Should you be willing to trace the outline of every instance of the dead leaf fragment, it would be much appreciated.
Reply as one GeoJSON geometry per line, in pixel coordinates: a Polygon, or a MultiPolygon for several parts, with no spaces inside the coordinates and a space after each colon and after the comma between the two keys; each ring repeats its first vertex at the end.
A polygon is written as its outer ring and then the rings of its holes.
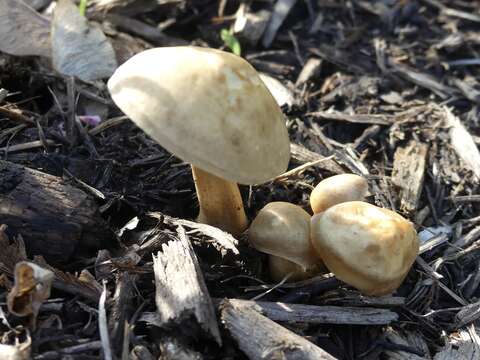
{"type": "Polygon", "coordinates": [[[85,81],[91,81],[111,76],[117,67],[117,64],[114,51],[112,46],[100,28],[91,26],[85,18],[81,16],[76,6],[69,0],[60,0],[55,8],[52,23],[52,47],[53,65],[56,70],[64,75],[75,76],[85,81]]]}
{"type": "Polygon", "coordinates": [[[2,0],[0,3],[0,51],[13,55],[20,56],[40,56],[51,57],[50,30],[50,21],[42,16],[22,1],[14,0],[2,0]]]}
{"type": "Polygon", "coordinates": [[[49,298],[51,286],[54,277],[54,273],[33,263],[24,261],[16,264],[14,273],[15,285],[9,293],[7,297],[7,305],[9,312],[18,316],[27,316],[31,315],[35,318],[38,313],[40,307],[45,300],[49,298]]]}

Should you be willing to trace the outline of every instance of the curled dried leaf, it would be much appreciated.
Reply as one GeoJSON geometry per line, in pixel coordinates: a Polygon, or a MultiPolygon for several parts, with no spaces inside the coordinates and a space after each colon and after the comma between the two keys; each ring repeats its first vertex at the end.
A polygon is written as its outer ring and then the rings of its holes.
{"type": "Polygon", "coordinates": [[[15,267],[14,273],[15,285],[9,293],[7,297],[7,304],[9,312],[18,316],[31,316],[35,319],[41,305],[50,295],[50,291],[54,275],[51,271],[43,268],[33,263],[27,262],[19,262],[15,267]]]}

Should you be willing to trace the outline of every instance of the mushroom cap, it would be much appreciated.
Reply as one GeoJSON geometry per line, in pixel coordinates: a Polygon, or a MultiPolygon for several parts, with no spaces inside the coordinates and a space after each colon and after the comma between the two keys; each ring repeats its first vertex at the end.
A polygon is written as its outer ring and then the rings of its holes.
{"type": "Polygon", "coordinates": [[[278,282],[282,281],[285,277],[290,274],[289,279],[288,277],[287,282],[294,282],[308,279],[313,277],[321,273],[325,272],[325,267],[321,261],[317,259],[318,263],[317,266],[311,267],[305,270],[303,267],[295,263],[280,257],[272,255],[268,255],[269,266],[269,270],[270,276],[274,282],[278,282]]]}
{"type": "Polygon", "coordinates": [[[419,250],[419,243],[415,229],[411,223],[395,212],[377,207],[368,203],[356,201],[338,204],[312,217],[311,234],[312,245],[320,256],[329,270],[339,279],[368,295],[383,295],[391,293],[400,286],[415,260],[419,250]]]}
{"type": "Polygon", "coordinates": [[[368,190],[368,184],[365,178],[354,174],[340,174],[325,179],[319,182],[313,190],[310,197],[310,204],[314,214],[324,211],[330,207],[343,202],[363,200],[367,194],[368,190]]]}
{"type": "Polygon", "coordinates": [[[258,250],[265,253],[283,258],[299,265],[305,270],[316,265],[322,261],[316,254],[310,242],[310,215],[300,207],[286,202],[273,202],[268,204],[261,210],[253,221],[249,229],[249,238],[250,244],[258,250]]]}
{"type": "Polygon", "coordinates": [[[286,171],[290,155],[290,143],[284,118],[281,110],[253,67],[245,60],[233,54],[213,49],[188,46],[149,49],[134,56],[119,67],[107,83],[113,100],[122,111],[144,131],[167,150],[185,161],[221,178],[243,184],[262,183],[286,171]]]}

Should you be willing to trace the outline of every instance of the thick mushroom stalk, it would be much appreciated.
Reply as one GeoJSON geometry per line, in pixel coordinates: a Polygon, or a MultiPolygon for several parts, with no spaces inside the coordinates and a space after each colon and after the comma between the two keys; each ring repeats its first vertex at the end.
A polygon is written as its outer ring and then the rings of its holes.
{"type": "Polygon", "coordinates": [[[209,173],[197,167],[192,166],[192,173],[195,184],[200,210],[197,220],[199,222],[215,226],[236,236],[240,235],[248,226],[248,221],[244,210],[242,198],[237,184],[223,179],[209,173]]]}

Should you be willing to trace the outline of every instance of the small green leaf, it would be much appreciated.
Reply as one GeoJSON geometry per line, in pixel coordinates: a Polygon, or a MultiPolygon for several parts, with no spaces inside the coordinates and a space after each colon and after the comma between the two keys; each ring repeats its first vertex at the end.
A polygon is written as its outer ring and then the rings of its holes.
{"type": "Polygon", "coordinates": [[[86,12],[87,4],[88,0],[80,0],[78,7],[79,7],[79,11],[82,16],[85,16],[86,12]]]}
{"type": "Polygon", "coordinates": [[[220,33],[220,35],[226,46],[235,54],[239,56],[241,55],[241,47],[240,43],[236,37],[234,36],[232,31],[227,29],[222,29],[220,33]]]}

